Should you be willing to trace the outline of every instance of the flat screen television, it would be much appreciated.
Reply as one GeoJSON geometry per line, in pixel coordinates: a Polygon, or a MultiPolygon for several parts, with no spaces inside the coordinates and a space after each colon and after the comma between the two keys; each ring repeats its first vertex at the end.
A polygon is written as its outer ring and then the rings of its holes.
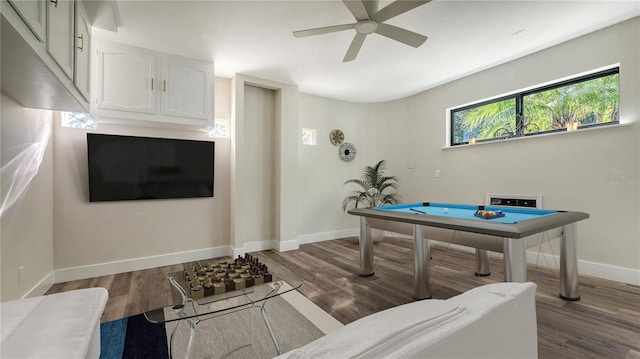
{"type": "Polygon", "coordinates": [[[98,134],[87,134],[89,189],[89,202],[153,199],[213,197],[215,143],[208,141],[187,140],[98,134]]]}

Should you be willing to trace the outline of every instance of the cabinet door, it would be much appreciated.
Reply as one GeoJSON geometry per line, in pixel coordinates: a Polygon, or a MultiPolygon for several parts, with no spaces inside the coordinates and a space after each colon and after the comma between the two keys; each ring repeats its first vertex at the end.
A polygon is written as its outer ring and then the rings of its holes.
{"type": "Polygon", "coordinates": [[[127,47],[102,45],[98,48],[97,79],[97,89],[96,104],[98,108],[105,109],[146,113],[155,113],[156,100],[154,90],[158,85],[155,78],[156,64],[156,59],[154,55],[127,47]]]}
{"type": "Polygon", "coordinates": [[[71,80],[73,77],[74,45],[74,0],[56,0],[54,1],[49,1],[47,11],[47,51],[62,70],[71,80]]]}
{"type": "Polygon", "coordinates": [[[9,0],[9,2],[18,13],[23,20],[39,40],[44,42],[46,33],[45,25],[46,13],[46,0],[9,0]]]}
{"type": "Polygon", "coordinates": [[[90,29],[86,15],[81,5],[77,3],[76,8],[76,25],[75,48],[75,60],[74,83],[76,87],[84,98],[88,101],[90,100],[90,52],[91,46],[90,29]]]}
{"type": "Polygon", "coordinates": [[[183,59],[165,57],[162,61],[162,80],[161,97],[162,101],[161,114],[166,115],[200,119],[206,120],[211,118],[212,86],[213,67],[212,64],[205,63],[183,59]]]}

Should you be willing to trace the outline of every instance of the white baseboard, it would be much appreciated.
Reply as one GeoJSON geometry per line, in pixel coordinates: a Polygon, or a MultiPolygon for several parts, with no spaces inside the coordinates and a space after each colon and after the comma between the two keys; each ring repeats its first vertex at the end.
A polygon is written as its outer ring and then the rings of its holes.
{"type": "Polygon", "coordinates": [[[275,240],[246,242],[242,247],[234,248],[230,246],[223,246],[147,257],[135,258],[124,260],[55,270],[51,273],[26,295],[31,296],[44,294],[54,283],[58,283],[120,273],[188,262],[226,256],[236,257],[245,253],[273,249],[280,251],[297,250],[300,243],[310,243],[354,236],[358,236],[358,228],[331,232],[325,232],[300,236],[294,240],[280,242],[275,240]]]}
{"type": "Polygon", "coordinates": [[[245,254],[243,253],[272,249],[277,250],[281,252],[293,250],[297,250],[301,244],[306,244],[350,237],[356,237],[360,234],[358,229],[346,229],[336,231],[312,233],[298,236],[296,239],[287,241],[275,241],[277,240],[259,241],[248,242],[243,245],[243,247],[234,248],[234,256],[245,254]]]}
{"type": "Polygon", "coordinates": [[[44,295],[49,288],[55,283],[55,273],[52,271],[23,296],[22,298],[35,297],[44,295]]]}
{"type": "MultiPolygon", "coordinates": [[[[52,272],[44,278],[24,296],[30,297],[44,294],[54,283],[90,278],[187,262],[226,256],[236,257],[245,253],[273,249],[280,251],[298,250],[300,244],[312,243],[336,239],[359,236],[359,228],[301,235],[294,240],[280,242],[274,240],[249,242],[238,248],[227,246],[214,247],[205,249],[138,258],[56,270],[52,272]]],[[[640,286],[640,270],[615,266],[582,260],[578,260],[579,274],[640,286]]],[[[531,250],[526,252],[528,263],[546,267],[558,268],[559,256],[541,253],[536,250],[531,250]]],[[[435,242],[434,245],[445,246],[467,252],[473,253],[475,249],[459,245],[435,242]]],[[[389,232],[385,235],[412,239],[412,237],[389,232]]],[[[492,256],[502,257],[501,253],[490,252],[492,256]]]]}
{"type": "MultiPolygon", "coordinates": [[[[584,275],[640,286],[640,270],[637,269],[627,268],[578,259],[578,271],[580,275],[584,275]]],[[[560,261],[559,256],[539,252],[538,250],[528,250],[526,254],[527,258],[527,263],[544,267],[558,269],[560,261]]],[[[454,244],[434,241],[432,245],[456,249],[464,252],[475,253],[475,249],[470,247],[454,244]]],[[[413,237],[389,232],[388,235],[412,240],[413,237]]],[[[502,258],[502,253],[489,252],[492,257],[502,258]]]]}
{"type": "Polygon", "coordinates": [[[232,255],[233,251],[231,247],[227,246],[221,246],[197,250],[189,251],[153,256],[129,259],[125,260],[61,269],[54,271],[54,278],[56,283],[89,278],[152,268],[169,265],[187,262],[232,255]]]}
{"type": "Polygon", "coordinates": [[[272,249],[276,249],[277,245],[278,245],[278,241],[272,240],[267,240],[265,241],[258,241],[248,242],[244,243],[243,247],[233,248],[233,256],[234,258],[240,255],[244,255],[245,253],[252,252],[267,250],[272,249]]]}
{"type": "MultiPolygon", "coordinates": [[[[585,275],[599,278],[609,280],[640,286],[640,270],[622,267],[582,260],[578,260],[578,271],[580,275],[585,275]]],[[[558,255],[552,255],[535,251],[527,251],[527,262],[531,264],[535,264],[539,266],[558,269],[559,267],[560,260],[558,255]]]]}
{"type": "Polygon", "coordinates": [[[300,249],[299,248],[299,240],[295,240],[285,241],[277,243],[277,247],[275,249],[281,252],[300,249]]]}
{"type": "Polygon", "coordinates": [[[115,274],[164,266],[182,263],[226,256],[236,257],[246,253],[271,249],[284,250],[290,250],[297,249],[298,245],[297,241],[291,241],[282,243],[272,240],[267,241],[258,241],[245,243],[243,247],[235,248],[228,246],[224,246],[153,256],[137,258],[69,268],[55,270],[51,273],[29,292],[26,296],[34,296],[44,294],[53,284],[70,281],[115,274]]]}
{"type": "Polygon", "coordinates": [[[314,233],[312,234],[307,234],[298,236],[298,240],[300,244],[304,244],[344,238],[353,237],[359,237],[359,229],[355,228],[356,229],[347,229],[335,231],[314,233]]]}

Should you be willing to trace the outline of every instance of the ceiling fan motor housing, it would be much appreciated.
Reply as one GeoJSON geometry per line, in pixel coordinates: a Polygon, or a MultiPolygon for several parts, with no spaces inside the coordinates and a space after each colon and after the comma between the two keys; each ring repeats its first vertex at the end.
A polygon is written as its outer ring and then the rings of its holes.
{"type": "Polygon", "coordinates": [[[357,25],[356,24],[356,29],[357,33],[367,35],[375,32],[378,26],[377,22],[373,20],[362,20],[364,21],[359,21],[357,25]]]}

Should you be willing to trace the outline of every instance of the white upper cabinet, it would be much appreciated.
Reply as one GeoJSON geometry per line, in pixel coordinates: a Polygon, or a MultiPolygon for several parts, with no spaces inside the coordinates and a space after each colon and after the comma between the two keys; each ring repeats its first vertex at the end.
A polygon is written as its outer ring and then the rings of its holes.
{"type": "MultiPolygon", "coordinates": [[[[76,61],[84,72],[89,65],[84,66],[83,59],[74,58],[76,45],[82,45],[80,41],[76,44],[75,39],[76,18],[75,14],[76,0],[0,0],[2,16],[1,66],[2,80],[2,91],[24,107],[65,111],[85,112],[89,110],[88,82],[86,74],[75,74],[75,63],[76,61]]],[[[90,29],[90,22],[86,23],[86,17],[81,29],[90,29]]],[[[81,6],[83,2],[79,1],[77,5],[81,6]]],[[[87,35],[84,40],[90,40],[87,35]]]]}
{"type": "Polygon", "coordinates": [[[95,99],[92,103],[92,114],[103,117],[112,117],[139,120],[167,122],[194,125],[207,125],[213,121],[213,64],[106,41],[96,40],[97,57],[95,72],[95,99]]]}
{"type": "Polygon", "coordinates": [[[134,51],[131,47],[114,44],[100,44],[97,53],[97,90],[96,105],[98,109],[103,109],[153,114],[156,110],[156,95],[155,90],[157,86],[156,73],[156,57],[151,53],[144,51],[134,51]]]}
{"type": "Polygon", "coordinates": [[[90,59],[91,46],[90,27],[87,17],[83,7],[80,3],[76,3],[76,10],[75,53],[75,61],[74,84],[85,100],[90,101],[90,78],[91,74],[90,59]]]}
{"type": "Polygon", "coordinates": [[[163,115],[168,115],[207,120],[211,115],[211,103],[212,69],[210,64],[168,57],[162,59],[162,107],[161,111],[163,115]]]}
{"type": "Polygon", "coordinates": [[[46,20],[46,0],[9,0],[9,2],[36,37],[40,41],[45,42],[46,30],[45,26],[46,20]]]}
{"type": "Polygon", "coordinates": [[[75,0],[49,0],[47,8],[47,51],[53,59],[67,76],[71,79],[73,78],[74,50],[74,24],[75,0]]]}

